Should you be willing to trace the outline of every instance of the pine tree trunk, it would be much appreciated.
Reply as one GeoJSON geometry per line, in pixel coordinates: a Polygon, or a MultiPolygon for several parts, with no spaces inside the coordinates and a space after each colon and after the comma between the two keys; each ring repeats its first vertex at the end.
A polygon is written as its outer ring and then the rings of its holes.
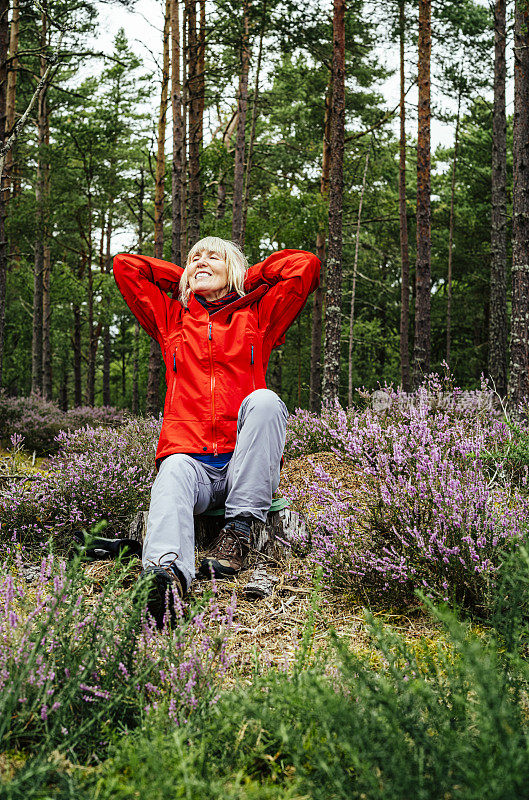
{"type": "MultiPolygon", "coordinates": [[[[139,390],[139,357],[140,327],[136,318],[134,328],[133,351],[133,375],[132,398],[132,410],[133,414],[138,415],[140,411],[139,390]]],[[[138,250],[141,254],[143,247],[143,230],[145,183],[143,166],[140,169],[140,178],[138,190],[138,250]]]]}
{"type": "Polygon", "coordinates": [[[350,307],[349,334],[348,363],[348,406],[352,408],[352,397],[353,393],[352,378],[352,361],[353,353],[354,331],[355,307],[356,281],[358,264],[359,244],[363,199],[365,190],[368,166],[369,158],[369,151],[366,155],[364,171],[359,203],[357,226],[355,245],[355,252],[353,268],[352,289],[350,307]]]}
{"type": "Polygon", "coordinates": [[[514,180],[513,203],[513,274],[509,400],[511,407],[515,410],[519,404],[529,399],[529,114],[529,10],[526,0],[517,0],[515,7],[515,71],[514,119],[513,124],[513,174],[514,180]]]}
{"type": "Polygon", "coordinates": [[[409,252],[407,218],[406,201],[406,136],[405,79],[405,0],[399,0],[399,34],[400,56],[400,127],[399,150],[399,212],[401,263],[401,299],[400,322],[400,345],[401,383],[403,391],[407,392],[411,391],[411,382],[409,348],[409,252]]]}
{"type": "Polygon", "coordinates": [[[342,216],[345,107],[345,0],[334,0],[333,31],[333,90],[331,136],[330,188],[329,199],[329,242],[327,260],[327,289],[325,319],[325,358],[323,378],[323,399],[327,404],[338,400],[339,392],[341,357],[341,290],[342,268],[342,216]]]}
{"type": "Polygon", "coordinates": [[[172,165],[172,225],[171,258],[173,262],[179,265],[183,265],[183,258],[181,242],[182,222],[182,210],[185,192],[183,160],[184,150],[184,143],[182,101],[182,91],[180,75],[180,61],[181,57],[180,44],[179,0],[171,0],[171,91],[173,146],[172,165]]]}
{"type": "Polygon", "coordinates": [[[256,128],[258,113],[259,85],[262,57],[264,35],[266,27],[266,0],[263,1],[262,19],[258,50],[253,100],[251,127],[244,182],[244,189],[242,219],[242,227],[241,246],[244,247],[245,236],[249,198],[250,183],[256,128]]]}
{"type": "Polygon", "coordinates": [[[417,240],[415,327],[414,348],[414,383],[416,387],[430,368],[430,308],[431,274],[430,260],[431,256],[431,172],[430,127],[431,114],[430,105],[431,18],[431,0],[419,0],[418,79],[419,96],[418,101],[417,179],[417,240]]]}
{"type": "MultiPolygon", "coordinates": [[[[42,304],[42,364],[43,386],[43,394],[46,399],[52,400],[52,363],[51,340],[51,300],[50,291],[51,269],[51,250],[49,244],[45,243],[44,250],[42,284],[43,291],[42,304]]],[[[49,230],[47,230],[47,239],[49,236],[49,230]]],[[[49,193],[46,199],[48,201],[49,193]]]]}
{"type": "MultiPolygon", "coordinates": [[[[9,34],[8,15],[9,0],[0,0],[0,145],[4,144],[6,131],[6,108],[7,74],[6,63],[9,34]]],[[[5,305],[6,293],[7,265],[7,245],[5,227],[6,210],[5,195],[2,184],[0,188],[0,387],[2,384],[4,337],[5,305]]]]}
{"type": "MultiPolygon", "coordinates": [[[[159,111],[155,187],[154,249],[154,258],[163,258],[163,229],[165,178],[165,145],[166,119],[168,103],[169,57],[170,0],[166,0],[166,6],[163,45],[163,68],[160,107],[159,111]]],[[[159,344],[152,338],[150,347],[146,408],[148,414],[157,414],[159,409],[160,355],[159,344]]]]}
{"type": "Polygon", "coordinates": [[[94,298],[93,275],[93,204],[91,178],[89,178],[87,201],[87,214],[88,218],[87,241],[88,244],[86,265],[88,282],[87,280],[88,296],[87,300],[88,344],[87,385],[87,403],[90,407],[95,405],[95,378],[96,364],[97,344],[98,344],[94,322],[94,298]]]}
{"type": "MultiPolygon", "coordinates": [[[[49,172],[47,146],[49,139],[49,134],[47,108],[47,94],[46,89],[40,95],[38,101],[37,126],[37,145],[38,149],[37,162],[37,174],[35,191],[36,209],[36,231],[34,265],[33,309],[32,352],[32,376],[31,389],[32,393],[43,393],[43,307],[44,285],[44,257],[46,242],[47,188],[49,184],[49,172]]],[[[41,15],[40,46],[42,54],[40,60],[40,77],[46,70],[46,62],[44,56],[47,46],[47,17],[45,9],[41,15]]]]}
{"type": "MultiPolygon", "coordinates": [[[[205,0],[199,0],[200,16],[200,23],[198,33],[198,123],[199,153],[201,153],[203,144],[203,123],[205,103],[205,63],[206,41],[206,4],[205,0]]],[[[198,180],[199,204],[199,224],[202,219],[203,213],[203,204],[202,189],[200,180],[198,180]]],[[[198,177],[200,177],[200,165],[199,163],[198,177]]]]}
{"type": "Polygon", "coordinates": [[[188,25],[188,15],[187,0],[184,0],[182,27],[182,57],[181,61],[182,67],[182,133],[183,137],[182,154],[182,174],[181,237],[182,265],[183,267],[187,256],[189,238],[187,229],[188,221],[188,210],[187,205],[189,189],[188,144],[188,140],[189,92],[189,53],[187,29],[188,25]]]}
{"type": "MultiPolygon", "coordinates": [[[[6,131],[10,133],[15,123],[16,99],[16,88],[18,73],[18,54],[20,27],[20,17],[19,0],[13,0],[12,5],[12,12],[10,28],[9,53],[10,62],[7,78],[6,119],[6,131]]],[[[13,152],[14,148],[12,148],[6,155],[5,168],[4,166],[6,190],[10,185],[12,180],[13,160],[13,152]]]]}
{"type": "MultiPolygon", "coordinates": [[[[102,394],[102,402],[104,406],[111,406],[110,374],[111,364],[111,344],[110,327],[107,321],[102,327],[103,349],[102,394]]],[[[106,228],[106,253],[102,267],[102,271],[110,274],[112,262],[111,251],[111,242],[113,222],[112,205],[113,202],[111,198],[107,223],[106,228]]],[[[106,303],[106,313],[110,315],[110,310],[108,300],[106,303]]],[[[125,392],[123,392],[123,397],[125,396],[125,392]]]]}
{"type": "Polygon", "coordinates": [[[248,0],[243,0],[243,26],[241,48],[241,68],[239,81],[237,126],[234,169],[232,225],[232,240],[243,246],[243,205],[244,183],[245,136],[248,96],[248,79],[250,59],[249,44],[249,15],[248,0]]]}
{"type": "Polygon", "coordinates": [[[201,139],[200,122],[201,118],[200,111],[199,45],[197,29],[196,0],[186,0],[186,6],[188,29],[188,81],[189,103],[189,189],[187,205],[188,215],[188,240],[192,244],[199,240],[200,233],[200,153],[201,139]]]}
{"type": "Polygon", "coordinates": [[[74,322],[73,339],[73,345],[74,361],[73,365],[74,377],[74,407],[82,406],[82,342],[81,313],[80,308],[74,304],[73,309],[74,322]]]}
{"type": "Polygon", "coordinates": [[[461,96],[461,88],[458,95],[458,100],[453,158],[452,165],[449,229],[448,259],[447,280],[447,309],[446,332],[446,362],[450,367],[451,351],[451,325],[452,303],[452,267],[453,245],[454,223],[455,194],[456,174],[460,124],[461,96]]]}
{"type": "Polygon", "coordinates": [[[507,392],[507,333],[508,329],[506,288],[507,280],[507,194],[506,183],[507,179],[506,154],[506,57],[505,53],[506,41],[506,0],[496,0],[494,17],[495,33],[494,100],[492,140],[492,196],[490,306],[488,368],[497,391],[503,398],[507,392]]]}
{"type": "MultiPolygon", "coordinates": [[[[312,412],[319,412],[321,404],[321,390],[322,368],[321,360],[322,346],[322,326],[324,287],[326,272],[326,237],[325,224],[321,222],[316,239],[316,253],[321,262],[320,282],[314,293],[313,299],[311,337],[311,357],[309,387],[309,407],[312,412]]],[[[322,156],[322,168],[320,184],[320,193],[323,201],[328,202],[329,189],[330,143],[331,106],[332,100],[332,73],[330,73],[325,102],[324,130],[322,156]]]]}

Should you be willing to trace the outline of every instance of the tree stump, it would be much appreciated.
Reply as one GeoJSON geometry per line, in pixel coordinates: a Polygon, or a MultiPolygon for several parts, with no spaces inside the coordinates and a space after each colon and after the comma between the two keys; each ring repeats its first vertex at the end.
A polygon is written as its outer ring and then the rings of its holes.
{"type": "MultiPolygon", "coordinates": [[[[288,555],[294,542],[307,536],[308,530],[306,521],[303,515],[289,508],[286,500],[280,498],[274,501],[268,513],[266,523],[254,521],[251,528],[251,542],[252,550],[256,553],[275,560],[288,555]]],[[[199,551],[205,550],[218,534],[225,523],[224,509],[217,509],[195,517],[195,544],[199,551]]],[[[134,517],[129,527],[127,536],[142,543],[145,535],[147,520],[147,511],[140,511],[134,517]]]]}

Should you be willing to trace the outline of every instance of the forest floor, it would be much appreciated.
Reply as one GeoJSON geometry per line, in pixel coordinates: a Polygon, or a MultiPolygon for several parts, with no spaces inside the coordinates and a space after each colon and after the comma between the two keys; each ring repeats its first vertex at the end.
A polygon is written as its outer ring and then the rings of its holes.
{"type": "MultiPolygon", "coordinates": [[[[305,629],[310,626],[312,655],[327,653],[329,646],[329,633],[332,629],[356,654],[370,658],[376,668],[380,654],[370,643],[365,620],[366,598],[355,597],[351,593],[315,586],[314,576],[310,574],[303,559],[286,553],[280,563],[268,562],[267,571],[273,582],[272,595],[261,599],[248,599],[244,591],[254,569],[251,558],[249,568],[241,572],[235,579],[217,581],[216,596],[221,611],[225,612],[236,596],[234,627],[230,634],[228,650],[231,660],[231,670],[226,682],[226,687],[242,681],[250,684],[256,672],[268,668],[291,669],[297,658],[305,629]]],[[[327,451],[289,460],[283,468],[279,493],[287,486],[296,488],[302,497],[308,482],[325,483],[322,473],[341,484],[350,492],[355,492],[361,497],[366,490],[350,462],[327,451]]],[[[433,642],[438,639],[441,627],[419,604],[407,609],[373,607],[369,609],[374,617],[401,634],[406,642],[412,646],[421,639],[433,642]]],[[[84,565],[89,591],[100,592],[112,568],[112,563],[102,561],[84,565]]],[[[190,600],[199,597],[211,587],[210,581],[199,576],[197,570],[197,578],[191,587],[190,600]]],[[[295,507],[305,513],[308,507],[299,501],[295,507]]],[[[139,577],[141,570],[139,562],[133,573],[139,577]]],[[[197,564],[202,556],[198,553],[197,564]]]]}

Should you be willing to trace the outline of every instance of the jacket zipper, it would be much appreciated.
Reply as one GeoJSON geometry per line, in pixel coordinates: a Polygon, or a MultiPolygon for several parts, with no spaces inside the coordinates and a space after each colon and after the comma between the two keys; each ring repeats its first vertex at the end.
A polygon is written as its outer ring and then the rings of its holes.
{"type": "Polygon", "coordinates": [[[251,345],[251,361],[250,359],[251,369],[252,381],[253,389],[255,392],[256,386],[255,379],[254,358],[254,347],[255,346],[251,345]]]}
{"type": "Polygon", "coordinates": [[[212,425],[213,445],[213,452],[216,457],[218,454],[218,450],[216,436],[216,426],[215,403],[214,395],[215,387],[215,377],[213,360],[212,349],[212,323],[209,321],[208,330],[208,345],[210,364],[210,378],[211,400],[212,425]]]}
{"type": "Polygon", "coordinates": [[[173,409],[174,398],[176,387],[176,376],[177,372],[176,361],[176,352],[178,348],[176,348],[173,354],[173,369],[174,375],[172,380],[172,384],[170,402],[170,408],[173,409]]]}

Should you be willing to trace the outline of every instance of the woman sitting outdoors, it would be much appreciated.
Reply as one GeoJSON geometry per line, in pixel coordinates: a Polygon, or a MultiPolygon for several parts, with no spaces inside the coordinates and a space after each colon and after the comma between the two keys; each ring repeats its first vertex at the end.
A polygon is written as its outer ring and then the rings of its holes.
{"type": "Polygon", "coordinates": [[[265,521],[278,485],[288,413],[284,402],[265,386],[265,375],[272,348],[282,345],[285,334],[318,284],[320,260],[310,252],[283,249],[248,269],[245,256],[233,242],[208,236],[191,247],[185,269],[165,261],[140,255],[118,254],[114,260],[114,276],[127,305],[149,335],[159,342],[165,363],[167,388],[162,428],[156,454],[157,476],[152,489],[143,554],[143,575],[152,581],[147,607],[160,627],[168,604],[172,615],[172,589],[184,598],[195,575],[194,516],[224,505],[226,524],[200,563],[201,574],[225,577],[236,575],[245,565],[250,546],[251,520],[265,521]]]}

